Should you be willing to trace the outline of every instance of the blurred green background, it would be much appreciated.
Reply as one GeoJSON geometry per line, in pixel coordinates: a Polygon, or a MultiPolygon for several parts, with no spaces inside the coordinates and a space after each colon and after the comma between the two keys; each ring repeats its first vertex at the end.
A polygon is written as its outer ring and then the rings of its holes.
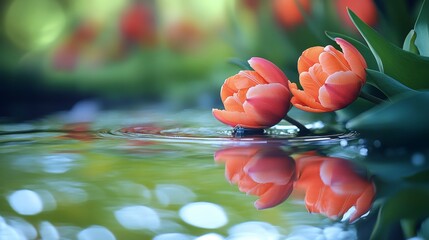
{"type": "MultiPolygon", "coordinates": [[[[276,11],[274,4],[282,1],[238,0],[234,1],[226,0],[207,1],[191,0],[112,0],[108,1],[100,0],[87,1],[81,0],[9,0],[1,2],[0,54],[0,102],[0,121],[11,121],[31,119],[60,110],[70,109],[76,102],[85,99],[92,99],[101,103],[104,108],[129,108],[153,105],[168,109],[200,108],[209,110],[220,105],[219,90],[224,80],[239,70],[230,60],[246,60],[255,55],[269,59],[283,69],[292,81],[297,81],[296,61],[302,51],[311,46],[333,44],[324,34],[327,30],[359,37],[356,31],[345,25],[335,7],[335,0],[314,1],[308,13],[312,22],[303,22],[294,27],[286,26],[280,21],[282,12],[276,11]]],[[[387,1],[375,1],[381,13],[373,24],[394,43],[401,43],[414,22],[413,7],[417,1],[401,1],[407,8],[390,9],[387,1]],[[393,18],[396,24],[395,31],[389,31],[388,26],[393,18]],[[407,14],[398,14],[401,10],[407,14]]]]}

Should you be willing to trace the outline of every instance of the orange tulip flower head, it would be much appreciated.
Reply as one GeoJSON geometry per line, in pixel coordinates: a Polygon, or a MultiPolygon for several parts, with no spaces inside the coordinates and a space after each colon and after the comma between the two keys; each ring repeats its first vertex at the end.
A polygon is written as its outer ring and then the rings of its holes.
{"type": "Polygon", "coordinates": [[[365,70],[367,66],[364,58],[353,45],[341,38],[334,39],[342,47],[342,52],[329,45],[325,47],[318,46],[310,48],[304,51],[298,60],[298,68],[300,84],[302,85],[303,90],[298,89],[296,83],[289,83],[290,90],[293,95],[291,102],[294,106],[302,110],[310,112],[329,112],[341,109],[352,103],[358,96],[362,87],[366,81],[366,74],[365,70]]]}
{"type": "Polygon", "coordinates": [[[226,110],[213,109],[212,112],[215,118],[221,122],[232,127],[239,127],[257,129],[269,128],[282,120],[290,108],[290,101],[291,95],[288,86],[288,79],[282,71],[273,63],[265,59],[257,57],[253,57],[248,61],[253,70],[244,70],[233,76],[226,79],[221,89],[220,96],[226,110]]]}
{"type": "Polygon", "coordinates": [[[234,147],[218,150],[215,154],[215,161],[225,163],[225,176],[227,180],[234,184],[238,185],[240,191],[250,195],[258,196],[259,198],[253,205],[258,209],[264,209],[273,207],[278,205],[285,201],[290,195],[292,191],[295,178],[295,161],[283,150],[277,147],[255,146],[249,146],[247,147],[234,147]]]}

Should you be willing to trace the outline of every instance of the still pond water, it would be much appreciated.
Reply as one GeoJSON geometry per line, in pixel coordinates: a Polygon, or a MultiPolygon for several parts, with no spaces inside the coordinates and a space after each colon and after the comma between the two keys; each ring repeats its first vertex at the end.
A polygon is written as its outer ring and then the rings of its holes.
{"type": "MultiPolygon", "coordinates": [[[[316,121],[306,125],[319,133],[309,137],[296,136],[297,130],[285,122],[261,134],[233,138],[231,129],[218,123],[209,112],[187,110],[172,115],[158,111],[102,112],[86,123],[73,123],[73,113],[55,114],[32,122],[0,125],[0,239],[77,239],[81,240],[148,239],[164,240],[179,239],[217,240],[222,239],[368,239],[377,221],[378,210],[386,201],[387,196],[395,195],[388,186],[395,185],[395,190],[403,178],[416,175],[423,169],[427,169],[426,152],[419,151],[409,152],[403,148],[387,150],[375,157],[397,156],[408,159],[386,167],[385,161],[371,160],[369,155],[381,148],[381,143],[364,141],[354,132],[323,133],[324,125],[316,121]]],[[[389,220],[383,229],[403,239],[401,225],[389,220]]],[[[419,190],[418,194],[428,194],[419,190]]]]}

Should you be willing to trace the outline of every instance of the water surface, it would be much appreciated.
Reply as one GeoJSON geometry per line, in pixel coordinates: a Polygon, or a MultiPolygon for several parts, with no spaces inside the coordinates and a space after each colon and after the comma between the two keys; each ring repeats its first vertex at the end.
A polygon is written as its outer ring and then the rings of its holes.
{"type": "MultiPolygon", "coordinates": [[[[258,162],[271,161],[282,163],[282,156],[296,166],[292,156],[311,152],[324,157],[345,159],[347,164],[366,157],[368,153],[367,143],[360,139],[356,133],[346,131],[323,133],[324,124],[314,121],[307,126],[320,133],[312,136],[299,137],[294,127],[284,122],[260,135],[232,137],[232,130],[216,122],[209,112],[187,110],[173,114],[156,111],[107,111],[99,113],[91,122],[82,123],[70,122],[66,114],[58,114],[27,123],[0,124],[0,239],[107,239],[282,239],[356,239],[362,234],[348,221],[354,209],[344,209],[345,216],[330,217],[325,214],[310,214],[305,203],[304,193],[292,193],[286,200],[273,207],[257,210],[253,204],[260,197],[254,192],[247,192],[231,174],[244,174],[231,171],[232,167],[238,161],[247,161],[246,157],[258,162]]],[[[371,179],[366,169],[353,163],[353,168],[365,181],[371,179]]],[[[300,173],[292,173],[294,180],[300,173]]]]}

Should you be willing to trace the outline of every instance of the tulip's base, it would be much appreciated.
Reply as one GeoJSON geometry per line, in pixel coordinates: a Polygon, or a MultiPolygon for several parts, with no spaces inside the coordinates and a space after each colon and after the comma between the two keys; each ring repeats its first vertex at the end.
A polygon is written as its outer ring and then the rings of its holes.
{"type": "Polygon", "coordinates": [[[259,129],[245,128],[238,126],[233,129],[232,133],[234,137],[240,137],[252,135],[263,135],[265,133],[264,130],[265,129],[259,129]]]}

